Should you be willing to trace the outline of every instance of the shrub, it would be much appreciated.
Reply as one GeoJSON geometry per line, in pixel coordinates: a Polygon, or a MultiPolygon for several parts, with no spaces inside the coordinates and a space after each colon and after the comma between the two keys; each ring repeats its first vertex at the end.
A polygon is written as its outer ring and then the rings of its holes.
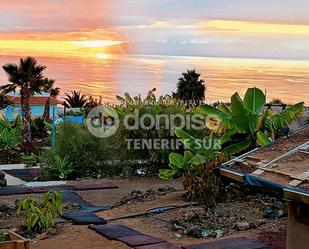
{"type": "Polygon", "coordinates": [[[32,121],[31,126],[31,132],[32,138],[40,138],[38,139],[44,138],[46,137],[48,133],[47,132],[47,128],[45,124],[45,122],[43,118],[36,118],[32,121]]]}
{"type": "Polygon", "coordinates": [[[27,229],[28,232],[32,234],[41,233],[54,226],[55,224],[55,220],[56,216],[62,214],[62,194],[59,192],[49,192],[43,195],[43,200],[40,202],[33,198],[27,198],[21,201],[16,214],[21,215],[22,221],[22,226],[27,229]]]}
{"type": "Polygon", "coordinates": [[[3,231],[0,230],[0,242],[1,242],[5,241],[5,237],[3,231]]]}
{"type": "MultiPolygon", "coordinates": [[[[171,145],[169,148],[150,148],[146,146],[138,149],[134,148],[128,148],[128,140],[131,139],[142,140],[151,142],[164,140],[173,143],[177,139],[174,135],[174,128],[180,126],[181,122],[181,119],[175,115],[188,116],[187,117],[194,115],[194,109],[187,109],[178,101],[168,96],[164,97],[156,98],[154,94],[155,89],[153,89],[144,100],[140,96],[132,97],[128,94],[123,97],[117,97],[123,103],[115,108],[119,111],[120,120],[120,124],[116,134],[118,146],[120,148],[120,158],[125,167],[128,165],[128,160],[133,161],[144,162],[143,166],[135,164],[139,168],[143,167],[146,173],[157,173],[162,165],[168,165],[168,158],[170,153],[175,150],[171,145]],[[137,116],[139,120],[142,116],[146,114],[154,117],[162,115],[170,117],[175,116],[174,123],[175,127],[167,126],[168,122],[163,118],[159,118],[159,126],[146,130],[140,127],[131,130],[126,128],[123,121],[126,116],[132,114],[137,116]]],[[[206,135],[206,131],[196,131],[192,129],[187,131],[191,134],[202,136],[206,135]]],[[[144,122],[146,126],[150,126],[150,120],[145,118],[144,122]]],[[[128,121],[129,125],[134,125],[135,120],[129,119],[128,121]]],[[[179,148],[178,151],[183,153],[183,148],[179,148]]]]}
{"type": "Polygon", "coordinates": [[[31,168],[37,166],[39,163],[39,157],[36,155],[32,153],[31,155],[22,155],[22,160],[25,165],[25,168],[31,168]]]}
{"type": "Polygon", "coordinates": [[[4,162],[7,163],[12,161],[13,160],[17,160],[17,162],[19,157],[18,154],[19,150],[20,150],[19,146],[20,146],[22,140],[21,135],[21,121],[19,115],[15,120],[14,122],[10,122],[7,118],[4,117],[0,119],[0,162],[4,162]]]}
{"type": "Polygon", "coordinates": [[[197,201],[203,204],[206,209],[212,208],[218,202],[225,198],[225,193],[223,185],[218,177],[213,172],[214,169],[222,163],[228,160],[228,156],[224,153],[221,152],[221,148],[217,147],[214,142],[215,137],[209,136],[204,137],[204,141],[208,140],[210,146],[203,146],[200,141],[182,130],[176,129],[175,133],[182,141],[188,149],[183,154],[173,153],[169,154],[169,162],[170,169],[161,169],[159,176],[160,178],[165,180],[182,176],[184,176],[183,186],[188,192],[188,199],[197,201]]]}
{"type": "Polygon", "coordinates": [[[55,143],[55,147],[42,153],[41,160],[41,164],[43,169],[47,166],[51,165],[45,170],[42,170],[46,173],[52,173],[46,177],[59,179],[61,174],[59,169],[64,169],[66,172],[66,178],[70,179],[74,179],[78,177],[86,177],[91,176],[95,177],[100,174],[103,176],[110,176],[110,174],[118,174],[118,172],[114,172],[114,169],[109,169],[114,166],[109,161],[115,159],[114,155],[116,155],[117,151],[115,147],[115,143],[111,140],[114,138],[103,139],[95,137],[90,133],[84,125],[65,122],[57,126],[57,133],[55,143]],[[60,162],[64,159],[70,163],[60,162]],[[58,156],[60,160],[56,159],[58,156]],[[62,167],[64,163],[65,167],[62,167]]]}
{"type": "Polygon", "coordinates": [[[52,161],[49,162],[45,165],[41,165],[42,172],[42,176],[43,175],[47,174],[47,176],[53,179],[67,180],[72,172],[72,165],[67,156],[66,156],[63,158],[61,158],[57,155],[55,155],[52,161]]]}

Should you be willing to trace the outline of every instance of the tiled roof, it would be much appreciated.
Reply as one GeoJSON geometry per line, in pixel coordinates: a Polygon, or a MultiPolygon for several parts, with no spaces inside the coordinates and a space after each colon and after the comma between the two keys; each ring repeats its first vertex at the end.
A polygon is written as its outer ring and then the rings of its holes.
{"type": "MultiPolygon", "coordinates": [[[[53,105],[62,104],[62,102],[61,102],[55,98],[51,97],[43,96],[34,96],[30,97],[30,105],[45,105],[48,98],[50,98],[50,104],[53,105]]],[[[8,96],[8,99],[14,103],[12,104],[17,104],[15,105],[21,104],[21,97],[18,97],[8,96]]]]}

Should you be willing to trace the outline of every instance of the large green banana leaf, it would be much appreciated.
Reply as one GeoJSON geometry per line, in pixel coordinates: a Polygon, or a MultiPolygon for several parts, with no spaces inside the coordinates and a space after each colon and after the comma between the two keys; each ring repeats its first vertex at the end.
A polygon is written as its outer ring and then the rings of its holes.
{"type": "Polygon", "coordinates": [[[256,135],[257,137],[257,144],[263,147],[264,146],[268,145],[272,143],[272,141],[264,132],[260,131],[259,132],[258,131],[256,135]]]}
{"type": "Polygon", "coordinates": [[[246,92],[245,96],[244,97],[244,105],[250,110],[255,113],[260,113],[265,103],[266,99],[265,94],[260,89],[253,87],[255,88],[249,88],[246,92]]]}

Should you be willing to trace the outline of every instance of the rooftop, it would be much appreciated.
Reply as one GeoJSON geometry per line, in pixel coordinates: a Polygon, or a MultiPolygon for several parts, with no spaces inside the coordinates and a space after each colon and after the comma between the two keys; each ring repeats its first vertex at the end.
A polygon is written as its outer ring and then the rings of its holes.
{"type": "Polygon", "coordinates": [[[309,203],[309,124],[298,131],[292,134],[288,137],[280,138],[270,146],[268,146],[251,151],[232,160],[224,164],[220,170],[222,175],[237,181],[243,182],[250,186],[263,188],[281,196],[289,200],[298,201],[309,203]]]}

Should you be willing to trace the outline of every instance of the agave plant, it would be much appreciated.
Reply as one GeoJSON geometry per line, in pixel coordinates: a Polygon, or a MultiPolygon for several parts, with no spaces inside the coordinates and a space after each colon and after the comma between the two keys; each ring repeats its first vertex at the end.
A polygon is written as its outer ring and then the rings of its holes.
{"type": "Polygon", "coordinates": [[[221,138],[222,142],[226,142],[230,141],[231,145],[225,148],[225,152],[229,154],[235,154],[249,148],[254,148],[258,146],[265,146],[272,143],[280,129],[287,127],[301,116],[304,110],[304,103],[301,102],[291,106],[279,113],[275,113],[270,109],[264,109],[266,98],[262,90],[255,88],[249,88],[246,92],[244,99],[241,99],[238,93],[233,94],[231,98],[231,105],[229,106],[222,103],[215,107],[205,104],[201,104],[200,111],[206,115],[211,115],[220,120],[220,125],[212,130],[218,133],[223,131],[225,133],[221,138]]]}

